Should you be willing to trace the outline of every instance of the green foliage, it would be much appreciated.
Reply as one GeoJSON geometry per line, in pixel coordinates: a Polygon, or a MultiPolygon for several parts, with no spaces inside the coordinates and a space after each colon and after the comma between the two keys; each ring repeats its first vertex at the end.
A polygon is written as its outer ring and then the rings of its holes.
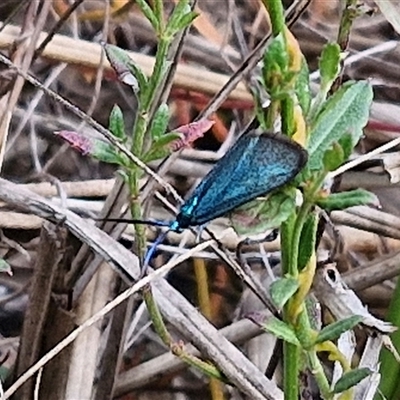
{"type": "Polygon", "coordinates": [[[129,161],[127,157],[116,149],[110,144],[101,140],[96,140],[94,143],[93,150],[91,154],[93,158],[105,163],[118,165],[122,167],[128,165],[129,165],[129,161]]]}
{"type": "Polygon", "coordinates": [[[244,235],[242,234],[252,235],[264,232],[270,229],[278,227],[284,221],[285,221],[295,208],[295,204],[296,192],[294,188],[289,188],[289,187],[284,190],[281,189],[270,195],[265,199],[261,198],[247,203],[230,213],[230,221],[232,226],[238,234],[244,235]]]}
{"type": "Polygon", "coordinates": [[[283,34],[280,34],[274,38],[269,46],[267,51],[264,56],[263,75],[264,81],[263,81],[265,89],[270,93],[272,98],[273,97],[282,90],[282,85],[285,81],[286,74],[288,69],[289,59],[283,34]]]}
{"type": "Polygon", "coordinates": [[[195,18],[196,18],[198,14],[191,11],[190,5],[188,0],[181,0],[175,7],[173,12],[168,21],[166,29],[166,35],[173,35],[190,25],[195,18]]]}
{"type": "Polygon", "coordinates": [[[314,343],[321,343],[327,341],[332,341],[338,339],[340,335],[347,331],[351,330],[357,325],[362,322],[363,318],[364,317],[355,315],[347,318],[343,320],[337,321],[325,327],[319,332],[317,337],[314,343]]]}
{"type": "Polygon", "coordinates": [[[152,137],[155,141],[160,139],[161,137],[166,131],[168,125],[169,119],[169,110],[168,105],[164,103],[160,105],[154,116],[153,120],[150,127],[150,132],[152,137]]]}
{"type": "Polygon", "coordinates": [[[346,133],[337,140],[339,141],[331,143],[331,148],[327,149],[323,157],[323,161],[324,171],[327,172],[334,171],[346,161],[350,156],[354,147],[354,141],[352,135],[346,133]]]}
{"type": "Polygon", "coordinates": [[[316,213],[310,213],[306,220],[302,230],[301,235],[300,241],[301,245],[299,248],[298,263],[298,268],[300,272],[307,264],[312,254],[314,253],[316,244],[316,235],[318,223],[318,218],[316,213]]]}
{"type": "Polygon", "coordinates": [[[327,211],[342,210],[351,207],[361,205],[379,205],[379,201],[375,194],[372,193],[363,189],[358,189],[339,193],[333,193],[326,197],[316,198],[316,204],[323,209],[327,211]]]}
{"type": "Polygon", "coordinates": [[[148,152],[144,154],[143,159],[145,162],[149,162],[163,158],[169,155],[173,150],[167,146],[174,141],[180,138],[180,134],[173,132],[162,135],[155,140],[154,140],[152,144],[151,148],[148,152]]]}
{"type": "Polygon", "coordinates": [[[109,129],[113,134],[116,137],[124,141],[126,140],[125,126],[123,114],[119,106],[118,105],[114,105],[109,117],[109,129]]]}
{"type": "Polygon", "coordinates": [[[340,65],[340,46],[336,43],[329,43],[324,46],[322,51],[319,66],[321,80],[320,90],[328,93],[334,80],[338,77],[340,65]]]}
{"type": "MultiPolygon", "coordinates": [[[[283,277],[271,285],[270,292],[275,305],[284,311],[284,322],[274,319],[263,327],[291,345],[285,346],[285,369],[284,384],[285,398],[298,399],[298,369],[300,350],[308,354],[308,368],[313,371],[323,398],[333,398],[330,385],[318,358],[317,349],[319,343],[328,342],[327,350],[332,357],[340,351],[330,342],[360,322],[360,317],[356,316],[331,324],[318,332],[318,326],[312,328],[305,304],[312,282],[316,265],[316,236],[319,219],[319,210],[316,205],[329,211],[364,204],[378,204],[375,196],[363,190],[326,195],[325,181],[329,174],[347,161],[360,138],[367,122],[373,95],[370,82],[348,82],[338,89],[334,84],[339,75],[342,51],[337,43],[330,43],[324,46],[319,63],[321,82],[317,95],[311,103],[308,67],[295,42],[289,33],[281,27],[282,18],[275,18],[279,9],[274,2],[265,1],[270,16],[274,36],[264,56],[262,71],[261,88],[252,89],[256,99],[256,115],[263,128],[272,129],[279,122],[283,133],[293,137],[305,146],[309,155],[308,165],[288,187],[292,189],[298,184],[303,190],[303,203],[299,206],[293,201],[281,210],[271,202],[271,195],[265,202],[265,209],[258,200],[241,208],[239,218],[235,216],[234,227],[242,233],[258,231],[264,226],[272,227],[272,221],[281,225],[281,244],[283,277]],[[271,99],[269,109],[265,108],[265,91],[271,99]],[[299,118],[297,106],[300,105],[303,115],[299,118]]],[[[346,372],[335,386],[335,393],[348,390],[366,376],[367,370],[360,369],[346,372]]],[[[274,195],[279,197],[283,190],[278,190],[274,195]]]]}
{"type": "Polygon", "coordinates": [[[300,343],[293,328],[288,324],[272,316],[266,323],[262,325],[262,329],[268,332],[274,334],[278,338],[283,340],[286,342],[299,346],[300,343]]]}
{"type": "Polygon", "coordinates": [[[339,167],[341,165],[342,165],[345,160],[344,156],[345,156],[344,150],[343,149],[338,142],[333,142],[331,146],[331,148],[327,149],[323,156],[323,168],[325,172],[333,171],[339,167]]]}
{"type": "Polygon", "coordinates": [[[371,85],[367,82],[351,82],[346,84],[341,88],[326,101],[322,110],[318,115],[311,129],[307,149],[309,153],[309,157],[308,168],[312,171],[319,171],[324,168],[324,158],[325,154],[332,146],[334,142],[339,142],[346,135],[350,136],[352,149],[356,145],[362,135],[362,130],[368,121],[369,111],[373,95],[371,85]]]}
{"type": "Polygon", "coordinates": [[[159,15],[158,19],[155,13],[154,13],[152,9],[149,5],[146,0],[136,0],[137,3],[142,12],[151,24],[156,33],[160,33],[160,21],[161,21],[163,17],[162,15],[161,19],[159,15]]]}
{"type": "Polygon", "coordinates": [[[145,92],[148,86],[148,80],[147,78],[141,69],[132,59],[127,52],[113,45],[105,44],[104,49],[107,57],[111,65],[117,74],[121,82],[125,83],[133,87],[134,91],[141,93],[145,92]]]}
{"type": "Polygon", "coordinates": [[[295,83],[295,92],[299,103],[302,109],[304,115],[307,115],[309,111],[311,103],[311,95],[309,75],[309,71],[308,66],[304,57],[302,59],[301,69],[295,83]]]}
{"type": "Polygon", "coordinates": [[[343,374],[342,376],[336,383],[333,390],[334,393],[341,393],[355,386],[364,379],[370,375],[372,371],[368,368],[357,368],[343,374]]]}
{"type": "Polygon", "coordinates": [[[269,291],[272,299],[275,305],[278,309],[282,309],[283,307],[299,288],[299,284],[298,280],[291,277],[282,277],[273,282],[270,287],[269,291]]]}
{"type": "MultiPolygon", "coordinates": [[[[240,234],[255,234],[281,225],[282,277],[271,284],[270,293],[274,304],[283,311],[283,321],[273,318],[262,324],[263,329],[274,334],[293,346],[285,348],[285,370],[290,376],[284,378],[285,398],[297,399],[299,353],[307,353],[308,367],[314,374],[323,395],[331,391],[321,365],[318,365],[317,344],[333,340],[360,322],[360,317],[356,316],[335,322],[319,331],[311,327],[305,305],[314,275],[316,238],[318,222],[318,206],[328,211],[336,210],[362,204],[376,204],[377,200],[371,193],[361,190],[325,195],[324,179],[348,159],[361,136],[366,123],[373,94],[369,82],[349,82],[330,95],[340,71],[341,48],[334,42],[324,46],[319,62],[321,81],[319,92],[312,103],[311,99],[308,66],[296,43],[284,26],[283,8],[275,7],[280,1],[265,1],[269,9],[274,36],[264,55],[259,87],[254,88],[256,115],[263,129],[273,130],[277,126],[281,126],[282,133],[294,138],[307,149],[309,156],[307,167],[294,181],[263,199],[258,199],[239,208],[231,216],[232,225],[240,234]],[[296,203],[296,186],[300,186],[303,194],[302,204],[296,203]],[[271,104],[266,108],[267,99],[271,104]],[[298,115],[300,107],[303,115],[298,115]]],[[[153,72],[148,77],[125,51],[115,46],[105,45],[105,52],[120,81],[132,87],[138,104],[135,123],[128,142],[123,113],[117,105],[113,107],[109,119],[109,128],[113,135],[134,154],[146,162],[158,160],[165,157],[175,150],[191,143],[207,129],[207,124],[187,126],[174,132],[168,132],[169,110],[166,104],[158,104],[158,92],[171,66],[168,56],[171,45],[181,31],[190,25],[197,14],[192,11],[189,0],[179,0],[167,21],[165,20],[162,0],[147,1],[137,0],[137,4],[154,29],[159,40],[153,72]]],[[[89,139],[74,132],[64,132],[63,136],[73,147],[102,161],[120,166],[119,173],[128,183],[132,201],[131,208],[133,219],[141,219],[139,180],[144,173],[118,150],[106,142],[89,139]]],[[[346,391],[368,376],[369,369],[356,369],[345,373],[334,386],[335,393],[346,391]]],[[[144,231],[137,229],[136,244],[141,255],[146,250],[144,231]]],[[[161,316],[154,301],[153,310],[146,299],[155,326],[160,326],[161,316]]],[[[198,360],[187,359],[186,361],[201,368],[198,360]]]]}

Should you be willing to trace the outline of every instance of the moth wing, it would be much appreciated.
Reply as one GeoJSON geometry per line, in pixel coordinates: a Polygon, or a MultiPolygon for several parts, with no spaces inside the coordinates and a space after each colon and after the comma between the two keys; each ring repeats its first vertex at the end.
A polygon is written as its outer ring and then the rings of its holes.
{"type": "Polygon", "coordinates": [[[212,170],[202,181],[185,204],[190,203],[191,199],[198,198],[198,203],[192,210],[191,220],[193,225],[199,225],[223,215],[233,209],[261,195],[266,194],[284,185],[294,178],[306,163],[307,153],[301,146],[284,136],[265,133],[261,135],[248,134],[241,137],[237,142],[215,166],[212,170]]]}

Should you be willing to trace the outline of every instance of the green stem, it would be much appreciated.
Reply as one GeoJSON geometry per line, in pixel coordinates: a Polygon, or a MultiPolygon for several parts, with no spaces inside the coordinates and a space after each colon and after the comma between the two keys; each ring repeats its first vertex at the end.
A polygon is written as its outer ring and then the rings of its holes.
{"type": "Polygon", "coordinates": [[[358,0],[346,0],[344,9],[342,14],[339,28],[338,37],[337,41],[342,51],[346,50],[349,42],[349,38],[352,25],[354,20],[359,14],[357,10],[357,6],[358,0]]]}
{"type": "Polygon", "coordinates": [[[289,260],[290,272],[291,276],[296,278],[299,272],[298,269],[298,258],[300,242],[301,235],[303,228],[305,222],[312,206],[312,204],[305,201],[301,207],[298,213],[294,226],[291,244],[290,258],[289,260]]]}
{"type": "Polygon", "coordinates": [[[158,45],[155,63],[153,71],[149,81],[149,89],[147,93],[147,97],[144,99],[143,108],[148,112],[156,94],[157,90],[156,90],[163,80],[163,77],[165,72],[167,56],[168,56],[168,50],[171,44],[173,37],[168,35],[164,36],[164,32],[160,38],[158,45]]]}
{"type": "Polygon", "coordinates": [[[298,400],[299,396],[299,388],[298,377],[300,358],[300,348],[297,346],[288,342],[284,341],[283,346],[284,367],[283,380],[283,389],[284,387],[285,400],[298,400]]]}
{"type": "Polygon", "coordinates": [[[293,276],[298,273],[293,270],[293,263],[291,262],[292,258],[290,257],[290,253],[293,235],[294,228],[296,219],[296,214],[292,213],[289,217],[281,226],[281,231],[280,235],[281,239],[281,253],[282,275],[288,275],[293,276]]]}
{"type": "MultiPolygon", "coordinates": [[[[283,355],[284,359],[283,362],[284,369],[283,380],[283,384],[285,396],[285,400],[298,400],[298,376],[300,360],[300,351],[299,347],[288,342],[284,341],[283,346],[283,355]]],[[[291,253],[294,225],[295,227],[296,216],[294,212],[281,226],[281,253],[282,275],[288,275],[293,276],[294,273],[291,253]]],[[[284,322],[289,322],[289,314],[287,310],[289,304],[284,306],[283,315],[284,322]]]]}
{"type": "MultiPolygon", "coordinates": [[[[342,52],[345,52],[348,46],[350,35],[351,28],[354,20],[359,14],[357,7],[358,0],[346,0],[345,4],[344,9],[341,16],[337,41],[340,47],[342,52]]],[[[331,91],[332,93],[336,92],[339,88],[342,82],[342,72],[335,81],[332,86],[331,91]]],[[[343,62],[340,63],[343,65],[343,62]]]]}
{"type": "MultiPolygon", "coordinates": [[[[282,132],[290,137],[293,133],[295,128],[294,123],[293,111],[294,105],[293,99],[286,95],[286,98],[280,101],[275,101],[276,104],[271,104],[270,108],[270,112],[267,119],[269,127],[272,127],[276,119],[277,110],[281,109],[282,132]]],[[[273,36],[275,37],[282,33],[287,48],[285,31],[286,27],[285,22],[283,5],[281,0],[263,0],[264,5],[268,11],[270,18],[273,36]]]]}
{"type": "Polygon", "coordinates": [[[272,100],[269,106],[267,111],[266,124],[266,129],[272,131],[273,131],[275,123],[276,120],[279,114],[280,101],[276,100],[272,100]]]}
{"type": "MultiPolygon", "coordinates": [[[[283,274],[287,274],[292,277],[298,277],[298,271],[297,261],[298,251],[298,246],[302,227],[307,216],[307,211],[310,207],[302,207],[297,218],[294,213],[286,222],[282,224],[281,231],[281,242],[282,264],[283,274]]],[[[299,395],[298,386],[298,377],[300,361],[300,348],[292,343],[284,342],[283,352],[284,358],[284,386],[285,400],[297,400],[299,395]]],[[[283,312],[283,320],[291,325],[291,316],[289,311],[291,303],[290,300],[285,306],[283,312]]]]}
{"type": "Polygon", "coordinates": [[[152,293],[150,284],[143,289],[143,299],[145,300],[146,306],[152,321],[155,330],[165,345],[166,344],[169,348],[173,343],[172,339],[166,327],[160,311],[152,293]]]}
{"type": "MultiPolygon", "coordinates": [[[[141,172],[138,168],[134,168],[129,175],[130,206],[131,213],[132,219],[137,220],[142,220],[142,208],[140,202],[140,196],[139,177],[141,172]]],[[[135,252],[140,260],[143,260],[146,252],[146,229],[144,224],[135,224],[135,239],[134,248],[135,252]]]]}
{"type": "MultiPolygon", "coordinates": [[[[297,277],[299,273],[298,268],[298,256],[301,234],[303,227],[313,203],[312,200],[320,184],[320,180],[317,179],[316,185],[310,188],[304,195],[304,201],[297,215],[293,213],[281,227],[281,239],[282,267],[283,275],[288,275],[292,277],[297,277]]],[[[284,342],[284,386],[285,400],[297,400],[298,396],[298,376],[300,361],[300,348],[292,344],[284,342]]],[[[309,321],[307,313],[303,311],[299,319],[295,330],[308,342],[308,337],[311,333],[309,321]]],[[[290,301],[284,306],[283,318],[285,322],[292,324],[291,316],[289,312],[291,303],[290,301]]]]}
{"type": "Polygon", "coordinates": [[[275,37],[285,30],[285,26],[284,12],[283,5],[281,0],[263,0],[264,5],[268,11],[270,18],[273,36],[275,37]]]}
{"type": "Polygon", "coordinates": [[[290,137],[292,136],[295,130],[294,121],[294,102],[292,97],[287,96],[286,98],[281,101],[281,118],[282,122],[281,127],[282,133],[290,137]]]}
{"type": "Polygon", "coordinates": [[[329,400],[333,399],[333,395],[331,392],[329,383],[317,354],[312,345],[314,341],[312,334],[312,330],[309,317],[306,311],[306,306],[303,311],[300,315],[298,320],[299,324],[297,331],[297,336],[301,343],[307,354],[307,360],[308,366],[314,377],[316,381],[322,397],[325,400],[329,400]]]}
{"type": "Polygon", "coordinates": [[[165,30],[164,13],[163,0],[155,0],[154,3],[154,12],[158,21],[159,25],[159,32],[163,32],[165,30]]]}
{"type": "Polygon", "coordinates": [[[322,398],[325,400],[329,400],[333,399],[333,395],[330,389],[330,386],[325,374],[323,368],[319,359],[315,351],[311,350],[307,352],[307,359],[312,373],[316,381],[321,393],[322,398]]]}
{"type": "MultiPolygon", "coordinates": [[[[163,79],[163,73],[165,69],[167,55],[168,49],[171,43],[172,37],[167,37],[160,40],[157,51],[155,64],[153,72],[149,80],[149,87],[143,95],[139,102],[139,107],[136,122],[134,128],[131,150],[134,154],[140,157],[145,153],[144,140],[149,124],[149,113],[155,97],[156,89],[161,83],[163,79]]],[[[143,172],[133,164],[129,176],[129,183],[131,199],[131,212],[132,218],[138,220],[142,219],[142,211],[139,197],[140,193],[139,180],[143,172]]],[[[146,251],[146,230],[144,225],[135,224],[135,249],[139,259],[143,259],[146,251]]],[[[164,26],[160,21],[160,25],[164,26]]]]}
{"type": "Polygon", "coordinates": [[[143,296],[155,330],[165,345],[169,347],[172,353],[188,364],[197,368],[210,377],[218,379],[222,381],[226,381],[226,379],[216,367],[212,364],[210,362],[204,361],[193,355],[187,352],[181,343],[175,343],[172,338],[167,329],[159,308],[152,293],[150,285],[147,285],[143,290],[143,296]]]}

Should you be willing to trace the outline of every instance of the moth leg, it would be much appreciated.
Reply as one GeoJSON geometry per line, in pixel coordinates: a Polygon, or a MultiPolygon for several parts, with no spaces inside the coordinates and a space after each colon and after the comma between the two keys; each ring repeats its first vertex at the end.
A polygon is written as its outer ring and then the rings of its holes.
{"type": "Polygon", "coordinates": [[[206,226],[204,223],[203,225],[201,225],[197,228],[195,241],[196,243],[196,244],[200,242],[201,238],[201,236],[206,226]]]}

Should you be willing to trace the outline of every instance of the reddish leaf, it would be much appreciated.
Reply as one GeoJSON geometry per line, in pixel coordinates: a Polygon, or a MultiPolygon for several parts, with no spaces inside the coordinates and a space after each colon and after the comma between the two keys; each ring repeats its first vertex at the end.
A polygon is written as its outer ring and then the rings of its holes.
{"type": "Polygon", "coordinates": [[[174,132],[182,133],[182,137],[179,139],[177,139],[170,144],[171,151],[176,151],[180,149],[185,147],[189,147],[194,141],[201,137],[203,137],[204,133],[208,130],[213,126],[215,122],[208,120],[204,119],[196,122],[190,123],[186,125],[183,125],[175,129],[174,132]]]}
{"type": "Polygon", "coordinates": [[[74,131],[62,130],[54,133],[59,136],[64,140],[68,142],[72,147],[79,151],[84,155],[92,153],[94,145],[94,140],[80,134],[74,131]]]}

